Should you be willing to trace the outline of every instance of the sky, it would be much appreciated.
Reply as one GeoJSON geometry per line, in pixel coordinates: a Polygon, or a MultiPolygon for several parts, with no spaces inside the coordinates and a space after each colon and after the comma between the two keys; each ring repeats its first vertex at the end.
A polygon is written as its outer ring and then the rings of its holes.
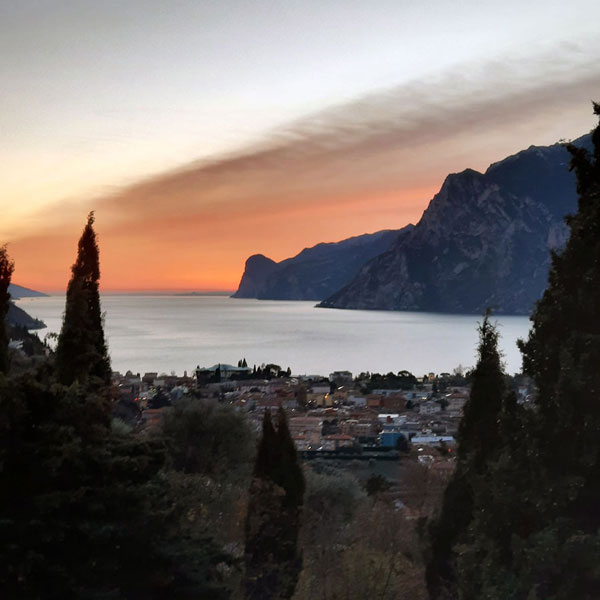
{"type": "Polygon", "coordinates": [[[348,0],[127,0],[3,0],[0,4],[0,126],[1,202],[0,243],[7,243],[16,264],[14,282],[52,293],[65,289],[88,210],[95,210],[101,257],[103,291],[230,290],[237,288],[246,257],[259,252],[279,261],[317,243],[415,223],[448,174],[470,168],[479,170],[524,148],[579,137],[595,125],[590,101],[600,99],[600,4],[596,0],[464,1],[348,0]]]}

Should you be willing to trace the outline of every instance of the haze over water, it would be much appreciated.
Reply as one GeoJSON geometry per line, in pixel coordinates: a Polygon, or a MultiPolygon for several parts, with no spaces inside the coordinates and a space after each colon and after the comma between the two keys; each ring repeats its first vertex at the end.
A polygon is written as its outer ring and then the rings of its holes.
{"type": "MultiPolygon", "coordinates": [[[[186,369],[190,373],[197,365],[210,366],[216,363],[237,364],[238,360],[245,357],[249,365],[272,362],[291,369],[294,374],[327,374],[335,370],[349,370],[355,375],[363,371],[387,373],[406,369],[419,376],[429,372],[450,372],[459,365],[469,367],[475,364],[478,339],[476,327],[481,316],[410,312],[356,311],[314,308],[314,302],[268,301],[233,299],[226,296],[163,296],[109,295],[102,297],[102,308],[105,315],[105,327],[113,369],[122,372],[175,372],[181,376],[186,369]]],[[[504,354],[507,372],[512,374],[521,370],[521,356],[516,346],[516,339],[528,336],[529,318],[518,316],[497,316],[500,334],[499,348],[504,354]]],[[[33,316],[43,320],[48,327],[38,333],[42,339],[49,332],[59,333],[64,309],[64,296],[19,299],[18,304],[33,316]]]]}

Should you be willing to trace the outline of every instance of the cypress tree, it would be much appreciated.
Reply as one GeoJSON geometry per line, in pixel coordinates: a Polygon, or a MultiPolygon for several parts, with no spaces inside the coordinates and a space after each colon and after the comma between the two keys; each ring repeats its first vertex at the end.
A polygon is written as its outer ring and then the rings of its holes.
{"type": "MultiPolygon", "coordinates": [[[[564,251],[553,255],[548,287],[532,316],[532,327],[528,340],[522,344],[524,371],[533,378],[537,389],[536,403],[539,428],[536,432],[536,452],[539,456],[543,471],[554,491],[561,496],[565,493],[573,498],[568,503],[568,513],[588,529],[594,530],[600,527],[600,512],[596,509],[600,496],[600,403],[598,399],[600,389],[600,124],[593,133],[594,153],[590,157],[585,149],[567,146],[572,155],[571,169],[576,171],[579,197],[578,212],[567,219],[571,234],[564,251]]],[[[600,104],[594,104],[594,112],[600,116],[600,104]]]]}
{"type": "Polygon", "coordinates": [[[465,541],[476,507],[476,490],[487,476],[490,459],[498,452],[500,442],[499,419],[506,390],[505,379],[500,356],[497,348],[498,334],[496,327],[490,321],[490,313],[488,309],[479,328],[478,362],[472,376],[472,385],[469,399],[464,407],[464,413],[457,436],[458,448],[457,452],[458,460],[456,469],[445,491],[440,517],[430,526],[430,555],[426,570],[427,584],[431,598],[457,598],[456,579],[456,545],[465,541]]]}
{"type": "MultiPolygon", "coordinates": [[[[532,328],[527,341],[521,343],[524,371],[535,382],[536,394],[532,407],[518,406],[514,395],[507,395],[498,420],[500,451],[487,454],[486,476],[472,486],[473,509],[467,535],[461,539],[460,556],[455,570],[458,596],[462,599],[517,600],[592,600],[600,597],[600,435],[600,403],[597,397],[600,386],[600,214],[600,124],[592,134],[593,154],[569,145],[572,156],[571,168],[576,172],[579,197],[578,213],[566,219],[571,233],[564,251],[553,254],[548,287],[532,314],[532,328]]],[[[594,103],[594,113],[600,117],[600,106],[594,103]]]]}
{"type": "MultiPolygon", "coordinates": [[[[519,557],[522,588],[535,590],[538,598],[600,598],[600,575],[597,566],[600,561],[600,512],[598,508],[600,501],[600,347],[600,124],[592,134],[593,152],[567,145],[572,156],[571,167],[577,175],[578,212],[566,219],[571,235],[564,250],[553,255],[548,287],[532,315],[532,327],[528,340],[521,344],[524,372],[534,379],[537,390],[530,453],[535,466],[532,470],[531,485],[537,516],[535,529],[522,544],[524,550],[519,557]],[[564,578],[561,573],[570,564],[574,565],[576,578],[564,578]],[[535,563],[532,558],[536,552],[542,557],[535,563]]],[[[594,104],[594,113],[600,117],[600,104],[594,104]]]]}
{"type": "Polygon", "coordinates": [[[263,433],[258,447],[253,480],[250,486],[248,508],[245,526],[245,563],[244,594],[248,600],[288,599],[293,596],[302,565],[302,561],[297,545],[305,483],[295,447],[288,428],[285,412],[279,408],[277,431],[273,425],[270,412],[266,411],[263,420],[263,433]]]}
{"type": "Polygon", "coordinates": [[[9,367],[8,344],[9,340],[8,336],[6,320],[9,308],[10,296],[8,289],[11,282],[12,275],[14,268],[14,263],[10,259],[8,255],[6,246],[0,247],[0,373],[6,373],[9,367]]]}
{"type": "Polygon", "coordinates": [[[110,385],[111,370],[104,335],[99,294],[99,251],[93,226],[94,222],[94,212],[89,213],[87,223],[78,244],[77,258],[72,267],[72,275],[67,289],[64,319],[56,350],[56,364],[58,377],[61,383],[69,385],[77,381],[98,387],[110,385]]]}

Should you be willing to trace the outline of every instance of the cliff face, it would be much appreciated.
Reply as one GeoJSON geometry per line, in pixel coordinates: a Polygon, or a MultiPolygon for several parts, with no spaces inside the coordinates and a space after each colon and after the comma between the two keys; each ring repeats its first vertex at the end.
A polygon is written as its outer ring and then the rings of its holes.
{"type": "Polygon", "coordinates": [[[251,255],[246,261],[244,272],[237,291],[231,296],[235,298],[256,298],[260,292],[268,275],[276,269],[277,263],[261,254],[251,255]]]}
{"type": "Polygon", "coordinates": [[[322,243],[310,248],[305,249],[296,256],[277,263],[261,255],[251,256],[246,262],[245,270],[238,289],[232,297],[285,300],[321,300],[348,283],[367,261],[385,251],[398,238],[406,234],[413,226],[409,226],[401,230],[387,230],[355,237],[335,243],[322,243]]]}
{"type": "MultiPolygon", "coordinates": [[[[481,314],[488,306],[501,313],[528,314],[546,286],[551,250],[564,246],[568,232],[563,216],[576,210],[575,177],[568,170],[570,156],[561,145],[540,148],[532,147],[489,167],[485,174],[470,170],[448,176],[438,194],[433,198],[418,224],[406,235],[396,241],[389,249],[366,264],[349,284],[323,301],[320,306],[359,309],[415,310],[481,314]]],[[[590,144],[589,135],[574,142],[587,148],[590,144]]]]}
{"type": "Polygon", "coordinates": [[[9,308],[6,320],[9,326],[14,326],[23,327],[30,330],[37,329],[41,329],[47,326],[40,320],[32,317],[22,309],[11,302],[9,308]]]}

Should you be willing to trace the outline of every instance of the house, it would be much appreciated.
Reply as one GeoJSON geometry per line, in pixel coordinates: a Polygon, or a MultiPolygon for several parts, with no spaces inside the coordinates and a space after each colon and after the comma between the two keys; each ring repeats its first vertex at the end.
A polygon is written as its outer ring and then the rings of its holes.
{"type": "Polygon", "coordinates": [[[309,391],[313,394],[318,395],[324,395],[329,393],[331,388],[329,384],[325,384],[319,383],[311,386],[311,390],[309,391]]]}
{"type": "Polygon", "coordinates": [[[309,446],[318,447],[321,442],[321,432],[323,424],[323,418],[317,417],[297,416],[299,417],[291,417],[288,421],[288,427],[293,438],[296,439],[296,436],[303,436],[303,438],[297,438],[303,440],[307,447],[309,446]]]}
{"type": "Polygon", "coordinates": [[[372,393],[367,396],[367,407],[374,408],[378,409],[383,407],[384,394],[379,394],[372,393]]]}
{"type": "Polygon", "coordinates": [[[247,376],[251,370],[249,367],[239,367],[223,363],[219,363],[207,368],[202,368],[198,366],[195,370],[195,374],[198,381],[205,380],[210,377],[214,377],[219,370],[221,379],[230,379],[240,375],[247,376]]]}
{"type": "Polygon", "coordinates": [[[342,448],[350,448],[355,446],[355,441],[353,437],[349,435],[340,433],[341,434],[332,434],[323,436],[322,441],[322,450],[338,450],[342,448]]]}
{"type": "Polygon", "coordinates": [[[362,407],[366,406],[367,401],[365,396],[357,396],[353,394],[349,394],[346,403],[349,405],[362,407]]]}
{"type": "Polygon", "coordinates": [[[419,414],[426,415],[435,414],[441,412],[442,409],[440,404],[434,401],[428,400],[429,401],[422,402],[419,406],[419,414]]]}
{"type": "Polygon", "coordinates": [[[339,387],[342,386],[351,386],[353,381],[353,377],[351,372],[347,371],[335,371],[329,374],[329,381],[339,387]]]}

